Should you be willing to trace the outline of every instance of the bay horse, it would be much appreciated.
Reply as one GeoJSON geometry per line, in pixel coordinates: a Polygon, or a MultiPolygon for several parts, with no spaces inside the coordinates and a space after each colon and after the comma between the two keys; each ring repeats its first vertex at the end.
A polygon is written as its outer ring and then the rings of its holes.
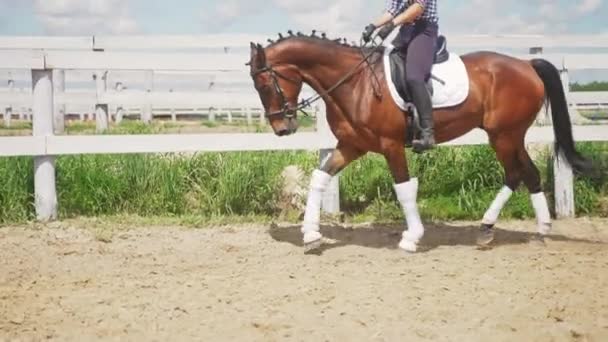
{"type": "MultiPolygon", "coordinates": [[[[331,179],[353,161],[369,152],[381,154],[385,157],[394,181],[394,189],[403,210],[407,225],[398,247],[409,252],[415,252],[424,231],[417,204],[418,179],[410,177],[405,150],[407,117],[391,98],[386,80],[391,76],[386,75],[381,62],[385,47],[363,48],[316,36],[299,35],[284,37],[266,47],[252,42],[249,65],[253,82],[265,110],[265,114],[275,134],[281,136],[293,134],[297,129],[298,98],[304,82],[314,89],[326,104],[327,121],[338,142],[332,154],[313,172],[309,187],[302,228],[303,242],[307,251],[319,247],[323,238],[319,230],[321,197],[331,179]]],[[[490,144],[505,171],[505,184],[483,217],[477,242],[485,246],[492,242],[494,235],[494,226],[504,205],[522,181],[528,189],[537,219],[539,239],[548,234],[551,228],[551,217],[546,198],[541,187],[540,173],[526,150],[524,140],[527,132],[547,99],[551,106],[557,150],[561,151],[576,172],[585,173],[590,171],[591,163],[576,151],[568,108],[559,72],[555,66],[543,59],[522,60],[495,52],[477,51],[461,56],[468,74],[470,87],[468,96],[464,102],[456,106],[434,110],[435,133],[438,144],[455,139],[476,128],[481,128],[488,134],[490,144]]]]}

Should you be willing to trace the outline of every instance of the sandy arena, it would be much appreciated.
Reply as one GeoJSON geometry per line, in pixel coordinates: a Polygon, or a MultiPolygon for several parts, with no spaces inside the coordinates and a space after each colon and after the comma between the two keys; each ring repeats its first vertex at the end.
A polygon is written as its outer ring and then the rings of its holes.
{"type": "Polygon", "coordinates": [[[189,341],[608,341],[608,219],[578,219],[554,222],[554,234],[544,245],[528,242],[536,228],[533,221],[500,223],[495,246],[492,250],[478,250],[475,246],[476,223],[466,222],[429,224],[419,253],[412,255],[396,249],[402,227],[373,225],[354,228],[324,227],[323,234],[337,241],[325,247],[320,255],[303,255],[298,226],[243,226],[196,229],[173,227],[150,227],[116,231],[111,237],[102,238],[92,230],[63,223],[52,228],[12,227],[0,229],[0,341],[95,341],[189,341]]]}

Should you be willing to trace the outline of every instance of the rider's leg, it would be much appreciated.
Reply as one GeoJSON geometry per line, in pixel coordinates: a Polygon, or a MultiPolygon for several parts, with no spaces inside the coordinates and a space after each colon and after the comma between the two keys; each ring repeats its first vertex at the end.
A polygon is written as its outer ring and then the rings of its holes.
{"type": "Polygon", "coordinates": [[[406,65],[406,78],[409,90],[414,104],[420,116],[421,136],[420,140],[414,140],[413,144],[415,152],[421,152],[427,149],[433,148],[435,144],[434,133],[434,124],[432,115],[433,111],[432,102],[426,83],[430,76],[433,63],[438,29],[436,24],[429,24],[423,23],[416,26],[416,32],[410,44],[409,43],[406,65]]]}

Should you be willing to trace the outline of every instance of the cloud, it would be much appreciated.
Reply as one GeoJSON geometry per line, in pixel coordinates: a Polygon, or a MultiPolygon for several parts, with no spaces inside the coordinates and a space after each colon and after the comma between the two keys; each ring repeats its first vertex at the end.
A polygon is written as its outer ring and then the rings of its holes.
{"type": "MultiPolygon", "coordinates": [[[[528,33],[564,33],[574,30],[585,16],[595,14],[603,7],[604,0],[581,0],[576,2],[561,0],[514,0],[510,1],[498,0],[464,0],[457,3],[438,2],[442,31],[458,33],[519,34],[528,33]]],[[[210,6],[206,13],[206,19],[213,23],[227,23],[244,15],[253,16],[272,6],[281,9],[294,24],[295,28],[304,30],[315,29],[326,31],[332,34],[355,33],[361,31],[363,27],[383,10],[383,1],[372,2],[361,0],[272,0],[268,1],[258,0],[226,0],[210,6]]],[[[215,31],[222,31],[222,25],[217,25],[215,31]]]]}
{"type": "Polygon", "coordinates": [[[138,27],[136,22],[129,14],[128,1],[122,0],[34,0],[35,10],[45,29],[48,34],[76,34],[80,35],[87,34],[127,34],[137,32],[138,27]]]}
{"type": "MultiPolygon", "coordinates": [[[[339,32],[347,32],[355,29],[359,30],[360,23],[370,20],[365,10],[370,5],[366,5],[364,0],[310,0],[306,1],[296,0],[271,0],[270,5],[283,11],[298,30],[304,30],[317,29],[322,31],[339,32]]],[[[223,0],[212,6],[207,5],[202,12],[201,18],[205,27],[210,31],[214,32],[221,31],[234,20],[246,16],[253,16],[261,13],[269,7],[269,2],[262,0],[250,0],[246,2],[239,0],[223,0]]]]}
{"type": "MultiPolygon", "coordinates": [[[[442,33],[466,33],[512,34],[531,33],[569,33],[582,30],[589,31],[594,30],[601,31],[603,24],[596,18],[607,11],[606,1],[598,0],[510,0],[463,0],[456,2],[438,1],[442,33]],[[594,27],[590,19],[599,23],[594,27]]],[[[270,14],[282,15],[275,20],[283,25],[288,22],[292,29],[304,31],[314,29],[325,31],[332,36],[359,34],[365,25],[382,12],[384,1],[344,0],[203,0],[200,18],[204,28],[207,32],[223,32],[240,26],[232,24],[241,21],[273,32],[277,29],[270,14]]],[[[12,8],[33,8],[46,34],[127,34],[138,33],[140,28],[129,7],[145,0],[0,0],[0,9],[5,13],[12,8]]],[[[152,1],[169,13],[181,5],[167,0],[152,1]]]]}
{"type": "Polygon", "coordinates": [[[445,6],[439,8],[443,27],[454,33],[499,34],[520,34],[543,33],[559,34],[571,32],[576,29],[585,17],[596,13],[605,3],[601,0],[582,0],[577,2],[560,0],[539,0],[535,1],[521,0],[502,1],[496,0],[468,0],[449,12],[441,11],[445,6]]]}
{"type": "Polygon", "coordinates": [[[590,13],[598,9],[602,4],[602,0],[583,0],[577,7],[577,12],[581,14],[585,14],[590,13]]]}
{"type": "Polygon", "coordinates": [[[364,10],[366,6],[363,0],[336,0],[332,1],[312,0],[305,1],[291,0],[274,0],[275,4],[287,12],[298,26],[304,29],[319,29],[325,31],[337,33],[350,32],[359,28],[361,23],[371,19],[368,12],[364,10]]]}
{"type": "Polygon", "coordinates": [[[239,18],[239,17],[255,15],[263,10],[262,5],[266,2],[258,0],[251,0],[244,2],[241,0],[219,0],[216,5],[207,6],[201,10],[201,17],[203,25],[207,31],[214,32],[219,32],[224,31],[227,26],[239,18]]]}

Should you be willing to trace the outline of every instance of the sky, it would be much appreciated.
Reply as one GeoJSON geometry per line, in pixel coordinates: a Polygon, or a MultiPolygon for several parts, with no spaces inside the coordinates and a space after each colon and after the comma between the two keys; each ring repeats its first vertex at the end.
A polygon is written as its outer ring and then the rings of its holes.
{"type": "MultiPolygon", "coordinates": [[[[330,37],[347,37],[351,40],[358,40],[363,29],[372,19],[383,12],[385,0],[159,0],[0,0],[0,35],[142,35],[177,34],[190,35],[220,33],[246,33],[276,37],[277,33],[289,30],[307,32],[313,29],[327,32],[330,37]]],[[[441,33],[448,37],[454,34],[608,34],[608,0],[438,0],[441,33]]],[[[582,82],[598,79],[608,79],[608,72],[581,71],[572,76],[582,82]]]]}
{"type": "MultiPolygon", "coordinates": [[[[305,31],[315,29],[338,35],[361,31],[365,25],[383,10],[384,0],[154,0],[0,0],[0,35],[84,35],[107,34],[177,34],[240,33],[273,34],[291,29],[305,31]]],[[[586,33],[608,33],[608,0],[439,0],[440,23],[442,32],[458,34],[586,33]]]]}

